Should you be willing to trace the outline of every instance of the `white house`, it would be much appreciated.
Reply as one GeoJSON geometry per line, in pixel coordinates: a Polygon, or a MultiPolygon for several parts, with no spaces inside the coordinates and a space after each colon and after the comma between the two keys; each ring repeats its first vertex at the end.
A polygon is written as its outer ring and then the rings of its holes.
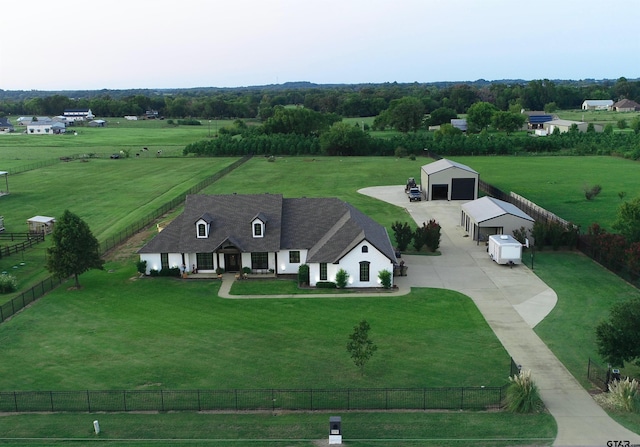
{"type": "Polygon", "coordinates": [[[613,104],[613,100],[585,100],[582,104],[582,110],[606,110],[610,109],[613,104]]]}
{"type": "Polygon", "coordinates": [[[65,132],[66,128],[65,124],[56,121],[50,120],[45,121],[31,121],[27,126],[26,133],[36,135],[47,135],[60,134],[65,132]]]}
{"type": "Polygon", "coordinates": [[[272,272],[277,275],[297,275],[300,265],[309,265],[311,286],[320,281],[335,281],[336,272],[343,268],[349,275],[349,287],[377,287],[379,283],[378,274],[385,269],[392,273],[397,261],[392,244],[385,228],[349,204],[336,198],[285,198],[277,194],[261,194],[245,195],[233,194],[229,195],[190,195],[186,198],[184,211],[139,251],[140,261],[147,261],[147,272],[184,266],[188,272],[197,269],[198,273],[215,272],[219,267],[228,272],[241,272],[246,266],[253,272],[272,272]]]}

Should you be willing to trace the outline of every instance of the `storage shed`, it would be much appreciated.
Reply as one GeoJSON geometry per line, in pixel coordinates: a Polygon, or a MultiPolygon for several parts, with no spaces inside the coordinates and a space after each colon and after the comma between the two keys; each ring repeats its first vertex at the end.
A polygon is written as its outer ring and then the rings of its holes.
{"type": "Polygon", "coordinates": [[[529,232],[532,228],[535,220],[513,204],[490,197],[486,196],[476,200],[463,204],[461,208],[461,225],[473,240],[480,241],[486,241],[489,235],[499,234],[512,235],[514,230],[518,230],[523,226],[529,232]]]}
{"type": "Polygon", "coordinates": [[[8,172],[6,171],[0,171],[0,178],[1,180],[4,176],[4,182],[0,180],[0,196],[6,195],[9,194],[8,176],[8,172]]]}
{"type": "Polygon", "coordinates": [[[479,176],[478,172],[467,166],[447,159],[442,159],[423,166],[421,167],[421,185],[425,200],[473,200],[477,198],[479,176]]]}
{"type": "Polygon", "coordinates": [[[40,233],[49,234],[53,232],[55,222],[55,218],[46,216],[35,216],[27,220],[29,230],[28,231],[32,233],[40,233]]]}

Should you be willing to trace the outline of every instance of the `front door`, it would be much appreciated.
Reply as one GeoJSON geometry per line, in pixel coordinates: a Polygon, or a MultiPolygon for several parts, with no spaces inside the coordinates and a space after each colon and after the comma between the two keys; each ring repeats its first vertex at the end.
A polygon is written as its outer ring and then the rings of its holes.
{"type": "Polygon", "coordinates": [[[240,272],[240,254],[236,253],[224,253],[225,271],[228,272],[240,272]]]}

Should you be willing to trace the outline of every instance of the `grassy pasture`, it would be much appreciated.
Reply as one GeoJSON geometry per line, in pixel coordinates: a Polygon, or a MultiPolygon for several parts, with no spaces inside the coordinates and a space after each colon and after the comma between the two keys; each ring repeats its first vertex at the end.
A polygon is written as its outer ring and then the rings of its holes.
{"type": "Polygon", "coordinates": [[[630,125],[632,120],[635,118],[640,117],[640,112],[620,112],[601,110],[590,110],[586,111],[580,110],[561,110],[563,111],[554,112],[562,119],[577,121],[591,122],[604,125],[611,124],[617,131],[617,122],[623,119],[627,121],[627,125],[630,125]]]}

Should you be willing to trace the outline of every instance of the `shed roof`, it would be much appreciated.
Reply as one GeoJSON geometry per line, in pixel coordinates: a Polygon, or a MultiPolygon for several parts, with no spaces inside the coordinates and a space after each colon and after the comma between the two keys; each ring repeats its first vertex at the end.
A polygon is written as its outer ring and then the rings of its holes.
{"type": "Polygon", "coordinates": [[[35,216],[27,220],[28,222],[47,223],[54,221],[55,221],[55,217],[43,216],[37,215],[39,216],[35,216]]]}
{"type": "Polygon", "coordinates": [[[587,105],[590,106],[609,106],[613,104],[613,100],[586,100],[582,103],[587,105]]]}
{"type": "Polygon", "coordinates": [[[463,203],[462,208],[465,213],[470,216],[478,223],[493,219],[505,215],[512,215],[532,222],[535,220],[513,204],[493,198],[493,197],[486,196],[464,204],[463,203]]]}
{"type": "Polygon", "coordinates": [[[422,165],[422,170],[426,172],[427,174],[431,174],[452,168],[456,168],[468,171],[472,173],[478,174],[477,172],[468,166],[444,158],[441,159],[423,166],[422,165]]]}

